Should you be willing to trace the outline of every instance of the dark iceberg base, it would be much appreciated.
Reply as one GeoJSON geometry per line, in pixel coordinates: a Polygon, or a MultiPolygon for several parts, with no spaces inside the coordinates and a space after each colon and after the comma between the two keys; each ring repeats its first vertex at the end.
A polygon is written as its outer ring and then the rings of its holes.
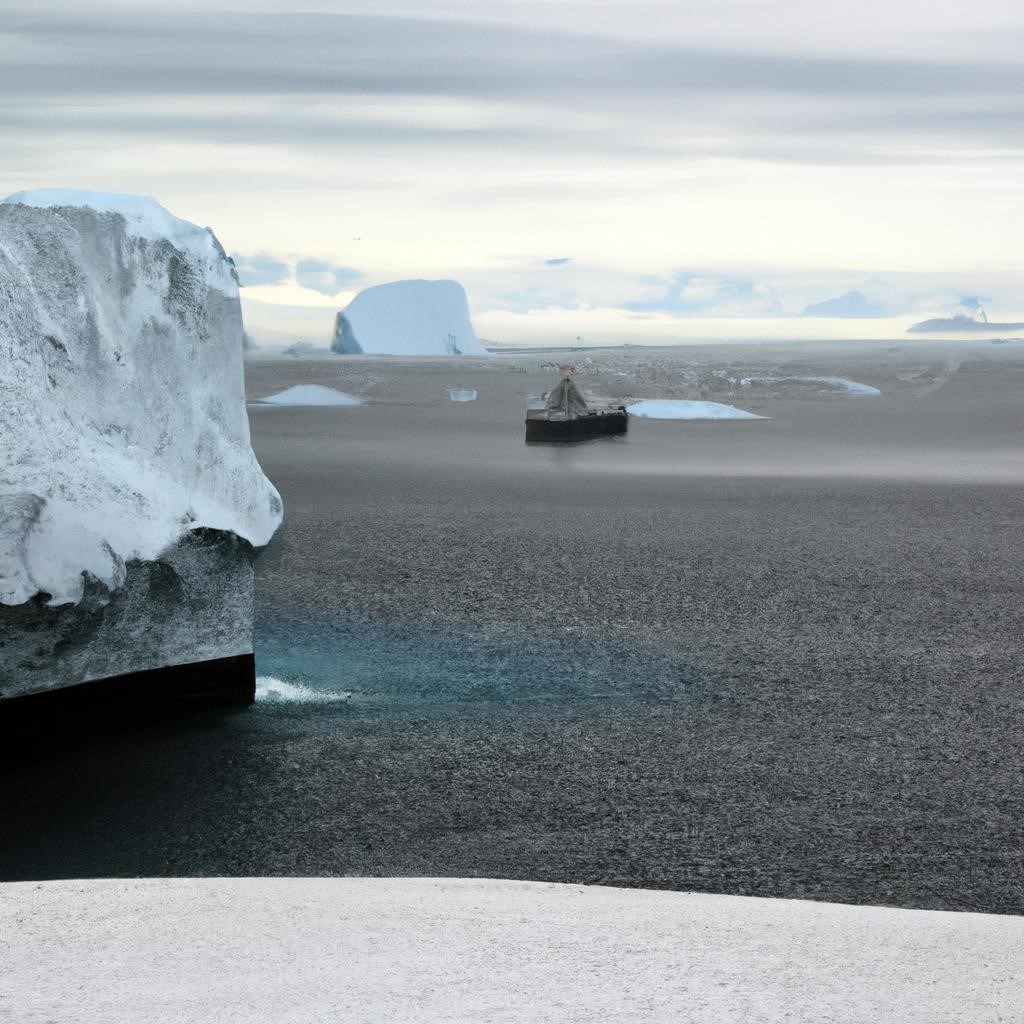
{"type": "Polygon", "coordinates": [[[117,676],[0,700],[0,740],[6,744],[19,739],[28,740],[42,731],[49,737],[85,733],[104,728],[154,720],[194,711],[249,706],[255,699],[255,656],[250,653],[185,664],[132,672],[117,676]]]}
{"type": "Polygon", "coordinates": [[[155,560],[127,562],[123,586],[111,590],[94,579],[87,579],[82,600],[76,605],[49,606],[43,594],[19,606],[0,606],[0,709],[10,700],[78,686],[90,681],[129,678],[145,680],[171,666],[213,665],[251,656],[253,608],[253,548],[231,533],[203,529],[193,531],[155,560]]]}

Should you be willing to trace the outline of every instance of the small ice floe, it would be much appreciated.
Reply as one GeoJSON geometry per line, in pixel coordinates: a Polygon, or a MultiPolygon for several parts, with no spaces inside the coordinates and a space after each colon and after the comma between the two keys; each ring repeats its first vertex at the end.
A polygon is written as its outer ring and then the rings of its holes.
{"type": "Polygon", "coordinates": [[[626,407],[629,414],[634,417],[674,420],[760,419],[769,418],[725,404],[707,401],[685,400],[643,400],[631,404],[626,407]]]}
{"type": "Polygon", "coordinates": [[[455,402],[470,402],[477,400],[477,390],[469,388],[453,388],[448,390],[449,400],[455,402]]]}
{"type": "Polygon", "coordinates": [[[262,702],[291,703],[301,703],[305,704],[338,702],[350,699],[352,694],[318,690],[305,686],[284,681],[271,676],[263,676],[256,679],[256,700],[262,702]]]}
{"type": "Polygon", "coordinates": [[[881,395],[881,391],[875,387],[845,378],[832,376],[797,376],[777,377],[764,377],[742,378],[738,383],[740,388],[745,390],[750,389],[752,385],[761,386],[767,386],[775,384],[800,383],[823,383],[844,392],[848,397],[877,397],[881,395]]]}
{"type": "Polygon", "coordinates": [[[803,378],[812,381],[818,381],[829,384],[844,391],[852,397],[877,397],[881,395],[881,390],[872,386],[840,377],[825,376],[803,378]]]}
{"type": "Polygon", "coordinates": [[[360,406],[364,402],[359,398],[326,386],[305,384],[292,386],[281,392],[258,400],[258,404],[268,404],[280,406],[360,406]]]}

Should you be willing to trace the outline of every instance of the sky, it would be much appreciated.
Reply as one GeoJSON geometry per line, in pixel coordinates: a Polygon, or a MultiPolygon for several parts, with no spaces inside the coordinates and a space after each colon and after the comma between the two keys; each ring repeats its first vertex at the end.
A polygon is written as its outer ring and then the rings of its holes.
{"type": "Polygon", "coordinates": [[[344,2],[6,2],[0,0],[0,194],[36,187],[75,187],[153,195],[175,214],[212,227],[240,267],[247,324],[258,342],[319,337],[358,288],[404,277],[455,278],[466,286],[478,334],[505,343],[703,340],[734,337],[894,337],[915,321],[980,301],[994,320],[1024,319],[1019,251],[1024,218],[1024,5],[1006,0],[783,0],[628,0],[441,0],[344,2]]]}

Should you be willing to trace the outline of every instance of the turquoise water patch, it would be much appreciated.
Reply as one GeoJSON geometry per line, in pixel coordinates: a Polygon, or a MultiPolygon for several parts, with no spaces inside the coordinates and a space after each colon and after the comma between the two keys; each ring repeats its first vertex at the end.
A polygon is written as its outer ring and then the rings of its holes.
{"type": "Polygon", "coordinates": [[[262,610],[256,624],[257,674],[328,695],[344,695],[348,705],[392,709],[471,703],[549,702],[567,704],[588,701],[671,702],[711,696],[720,690],[686,655],[627,639],[540,634],[511,629],[498,631],[426,623],[371,623],[262,610]]]}

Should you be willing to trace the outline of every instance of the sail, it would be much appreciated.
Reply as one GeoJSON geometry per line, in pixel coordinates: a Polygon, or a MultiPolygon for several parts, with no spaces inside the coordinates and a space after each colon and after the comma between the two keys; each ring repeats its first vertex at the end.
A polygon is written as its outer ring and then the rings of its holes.
{"type": "Polygon", "coordinates": [[[561,413],[568,418],[576,417],[586,412],[588,408],[586,401],[570,377],[564,377],[547,395],[546,406],[548,413],[561,413]]]}

